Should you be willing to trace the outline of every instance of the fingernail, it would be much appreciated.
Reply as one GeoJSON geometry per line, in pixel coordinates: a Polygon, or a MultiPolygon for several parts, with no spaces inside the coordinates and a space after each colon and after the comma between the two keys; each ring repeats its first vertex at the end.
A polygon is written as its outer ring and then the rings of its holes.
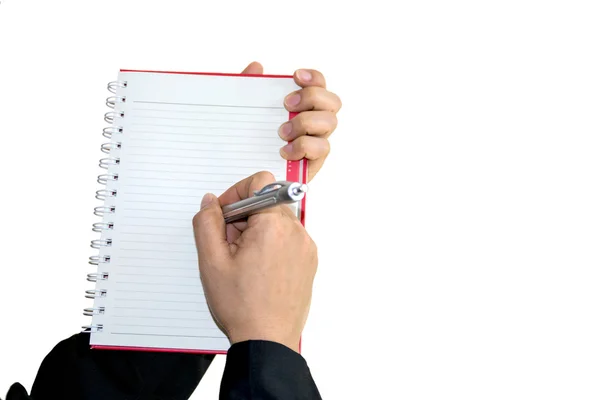
{"type": "Polygon", "coordinates": [[[283,155],[291,154],[292,149],[292,145],[291,143],[284,146],[280,149],[280,151],[282,154],[283,155]]]}
{"type": "Polygon", "coordinates": [[[309,71],[300,69],[302,70],[300,70],[297,71],[297,75],[300,80],[306,82],[310,82],[312,79],[312,75],[309,71]]]}
{"type": "Polygon", "coordinates": [[[209,193],[208,193],[204,195],[201,201],[201,209],[205,208],[206,206],[210,205],[213,200],[213,195],[209,193]]]}
{"type": "Polygon", "coordinates": [[[301,96],[299,94],[295,93],[290,95],[285,99],[285,101],[286,105],[291,106],[295,106],[299,104],[301,100],[301,96]]]}
{"type": "Polygon", "coordinates": [[[284,139],[288,139],[290,136],[292,132],[292,125],[289,121],[281,126],[279,132],[280,136],[284,139]]]}

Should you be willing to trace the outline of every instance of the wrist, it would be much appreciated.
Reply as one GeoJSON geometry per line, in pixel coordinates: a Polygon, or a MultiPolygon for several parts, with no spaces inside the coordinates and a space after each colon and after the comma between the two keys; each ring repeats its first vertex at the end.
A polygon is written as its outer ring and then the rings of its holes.
{"type": "Polygon", "coordinates": [[[242,333],[229,336],[230,343],[233,347],[234,344],[249,341],[265,341],[277,343],[283,345],[296,352],[299,353],[300,341],[300,337],[295,335],[286,337],[285,335],[276,334],[262,333],[257,332],[255,333],[242,333]]]}

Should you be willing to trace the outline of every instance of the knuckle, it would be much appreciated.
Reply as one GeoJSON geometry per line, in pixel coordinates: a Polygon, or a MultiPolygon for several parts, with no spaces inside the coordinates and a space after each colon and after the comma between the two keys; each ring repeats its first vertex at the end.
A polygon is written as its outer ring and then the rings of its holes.
{"type": "Polygon", "coordinates": [[[316,257],[318,251],[317,246],[315,242],[305,230],[302,236],[302,245],[303,249],[306,253],[310,254],[314,257],[316,257]]]}
{"type": "Polygon", "coordinates": [[[292,124],[294,131],[302,133],[304,133],[308,132],[311,124],[311,119],[310,115],[307,115],[307,113],[301,113],[292,120],[292,124]]]}
{"type": "Polygon", "coordinates": [[[297,138],[294,144],[295,149],[299,152],[303,154],[305,154],[307,150],[308,146],[307,137],[305,136],[304,136],[297,138]]]}
{"type": "Polygon", "coordinates": [[[333,94],[336,105],[335,112],[337,112],[341,109],[342,105],[342,102],[340,98],[337,94],[333,93],[332,92],[332,96],[333,94]]]}
{"type": "Polygon", "coordinates": [[[325,139],[322,142],[323,155],[328,156],[331,150],[331,146],[329,141],[325,139]]]}
{"type": "Polygon", "coordinates": [[[201,210],[196,213],[192,220],[192,222],[194,229],[202,229],[206,226],[210,224],[210,222],[214,217],[214,215],[219,211],[214,207],[208,207],[201,210]]]}
{"type": "Polygon", "coordinates": [[[261,171],[257,173],[254,176],[257,181],[263,182],[270,181],[274,181],[275,179],[274,174],[268,171],[261,171]]]}
{"type": "Polygon", "coordinates": [[[319,90],[320,88],[310,86],[312,87],[307,87],[302,89],[302,97],[303,101],[307,103],[312,104],[314,103],[318,95],[319,90]]]}
{"type": "Polygon", "coordinates": [[[314,241],[306,231],[304,231],[303,238],[304,246],[305,244],[306,248],[312,250],[312,249],[316,249],[316,244],[314,241]]]}
{"type": "Polygon", "coordinates": [[[333,132],[337,127],[338,123],[338,119],[336,114],[330,113],[330,132],[333,132]]]}
{"type": "Polygon", "coordinates": [[[325,77],[321,72],[317,70],[313,70],[314,77],[315,81],[319,81],[323,86],[326,86],[326,81],[325,77]]]}
{"type": "Polygon", "coordinates": [[[200,211],[196,213],[192,219],[192,224],[194,228],[198,227],[200,225],[201,221],[201,213],[200,211]]]}
{"type": "Polygon", "coordinates": [[[275,178],[272,172],[266,171],[261,171],[254,174],[251,178],[250,182],[248,186],[248,191],[247,196],[251,196],[253,192],[257,190],[261,190],[262,188],[268,184],[275,182],[275,178]]]}

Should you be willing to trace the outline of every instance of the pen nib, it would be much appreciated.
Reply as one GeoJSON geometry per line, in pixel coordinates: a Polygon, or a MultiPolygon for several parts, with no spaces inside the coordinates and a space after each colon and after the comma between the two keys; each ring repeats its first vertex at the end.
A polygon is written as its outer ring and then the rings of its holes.
{"type": "Polygon", "coordinates": [[[294,195],[298,195],[304,193],[305,193],[308,191],[308,187],[306,184],[302,184],[301,186],[294,188],[293,187],[293,191],[294,195]]]}

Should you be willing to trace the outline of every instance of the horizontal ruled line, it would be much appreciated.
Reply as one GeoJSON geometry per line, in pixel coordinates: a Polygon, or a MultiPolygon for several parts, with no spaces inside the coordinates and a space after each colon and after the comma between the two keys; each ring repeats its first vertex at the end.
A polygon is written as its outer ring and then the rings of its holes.
{"type": "MultiPolygon", "coordinates": [[[[120,240],[121,243],[139,243],[156,244],[161,242],[149,241],[145,241],[127,240],[120,240]]],[[[192,245],[193,244],[189,244],[191,247],[192,245]]],[[[179,245],[181,244],[176,244],[179,245]]],[[[184,244],[187,245],[188,245],[188,244],[184,244]]]]}
{"type": "Polygon", "coordinates": [[[116,318],[128,318],[149,319],[171,320],[201,321],[211,321],[214,319],[210,318],[186,318],[164,317],[153,317],[147,316],[149,317],[143,316],[134,315],[129,316],[125,315],[114,315],[111,317],[116,318]]]}
{"type": "Polygon", "coordinates": [[[133,179],[147,179],[151,180],[170,181],[178,181],[191,182],[196,184],[203,183],[217,183],[228,184],[232,184],[232,182],[226,181],[196,181],[187,179],[167,178],[163,178],[151,177],[147,178],[143,177],[135,177],[131,176],[128,178],[133,179]]]}
{"type": "MultiPolygon", "coordinates": [[[[187,188],[176,187],[170,186],[165,186],[149,185],[129,184],[126,186],[131,187],[142,187],[151,188],[172,189],[189,189],[187,188]]],[[[207,189],[203,188],[202,189],[198,189],[196,190],[209,191],[213,191],[226,190],[222,188],[220,189],[214,189],[216,188],[211,189],[205,188],[207,189]]]]}
{"type": "Polygon", "coordinates": [[[194,244],[182,243],[166,243],[153,241],[149,241],[129,240],[120,240],[120,243],[134,243],[153,244],[161,244],[176,245],[181,246],[179,245],[192,246],[196,247],[195,246],[194,244]]]}
{"type": "MultiPolygon", "coordinates": [[[[252,159],[232,158],[220,157],[192,156],[172,155],[174,156],[167,155],[147,154],[133,153],[129,153],[130,156],[138,156],[161,157],[183,158],[190,159],[208,159],[213,160],[236,161],[240,161],[263,162],[284,162],[283,158],[273,159],[269,160],[261,159],[252,159]]],[[[271,154],[270,152],[265,154],[271,154]]]]}
{"type": "Polygon", "coordinates": [[[213,130],[218,129],[230,130],[239,131],[256,131],[271,132],[275,133],[276,129],[249,128],[229,127],[210,127],[179,125],[152,124],[146,124],[132,123],[133,126],[141,126],[156,127],[179,128],[189,128],[193,129],[201,128],[213,130]]]}
{"type": "Polygon", "coordinates": [[[156,308],[140,307],[118,306],[116,305],[111,308],[120,309],[142,310],[168,311],[179,311],[183,312],[200,313],[210,313],[210,311],[208,310],[188,310],[182,309],[160,308],[156,308]]]}
{"type": "MultiPolygon", "coordinates": [[[[148,276],[157,277],[176,278],[196,278],[194,277],[185,277],[169,275],[153,274],[142,273],[138,274],[128,273],[120,273],[117,275],[122,276],[148,276]]],[[[195,269],[197,273],[197,271],[199,270],[195,269]]]]}
{"type": "Polygon", "coordinates": [[[174,261],[197,261],[197,259],[178,259],[166,258],[146,257],[138,257],[124,256],[120,256],[120,258],[133,258],[138,259],[155,260],[174,261]]]}
{"type": "Polygon", "coordinates": [[[129,211],[151,212],[166,212],[185,213],[192,213],[188,211],[176,210],[155,209],[144,209],[128,208],[124,208],[124,210],[129,211]]]}
{"type": "Polygon", "coordinates": [[[205,114],[228,115],[234,115],[257,116],[263,116],[284,117],[283,115],[275,114],[268,114],[246,113],[240,113],[234,112],[230,113],[224,112],[219,112],[209,111],[211,112],[203,111],[199,111],[177,110],[163,110],[159,109],[137,108],[133,108],[133,111],[142,111],[165,112],[184,113],[201,114],[205,114]]]}
{"type": "Polygon", "coordinates": [[[191,224],[183,226],[179,226],[159,225],[150,225],[132,224],[123,224],[122,226],[123,228],[128,227],[146,227],[165,228],[187,228],[191,229],[192,228],[191,224]]]}
{"type": "Polygon", "coordinates": [[[115,300],[120,301],[145,301],[161,303],[162,302],[172,303],[193,304],[204,305],[207,303],[203,302],[182,301],[178,300],[170,300],[150,299],[141,299],[121,298],[115,298],[115,300]]]}
{"type": "Polygon", "coordinates": [[[219,339],[226,339],[226,337],[222,336],[214,337],[216,336],[209,336],[187,335],[167,335],[161,334],[139,333],[117,332],[113,331],[114,332],[110,332],[111,334],[124,335],[145,336],[149,336],[170,337],[195,338],[219,339]]]}
{"type": "Polygon", "coordinates": [[[182,237],[188,237],[190,238],[194,236],[190,234],[189,235],[179,234],[156,233],[136,232],[127,232],[123,230],[122,229],[121,234],[125,235],[128,234],[145,235],[160,236],[182,237]]]}
{"type": "MultiPolygon", "coordinates": [[[[274,166],[263,167],[261,166],[252,166],[230,165],[224,166],[220,165],[208,164],[189,164],[167,163],[152,162],[140,161],[129,161],[128,164],[144,164],[161,165],[184,166],[212,167],[235,168],[248,168],[250,169],[261,168],[265,169],[274,168],[274,166]]],[[[264,162],[281,163],[282,160],[273,161],[265,160],[261,160],[264,162]]],[[[222,160],[222,158],[213,158],[216,159],[222,160]]],[[[245,160],[248,161],[256,161],[254,160],[245,160]]],[[[202,157],[202,159],[206,159],[206,157],[202,157]]],[[[199,157],[192,157],[197,159],[199,157]]]]}
{"type": "Polygon", "coordinates": [[[235,108],[261,109],[278,109],[282,110],[286,108],[279,106],[277,107],[273,106],[260,106],[238,105],[211,104],[191,103],[182,103],[164,102],[148,101],[134,100],[133,104],[134,103],[143,104],[157,104],[176,105],[193,106],[212,107],[235,108]]]}
{"type": "Polygon", "coordinates": [[[128,203],[138,203],[157,204],[163,204],[182,205],[190,205],[199,206],[199,204],[197,203],[178,203],[170,202],[150,201],[146,201],[130,200],[126,200],[123,202],[128,203]]]}
{"type": "MultiPolygon", "coordinates": [[[[195,141],[168,140],[162,139],[152,139],[140,138],[138,139],[130,137],[130,140],[138,140],[146,142],[174,143],[198,144],[204,144],[227,145],[235,145],[239,147],[240,143],[224,142],[217,142],[195,141]]],[[[280,145],[276,144],[256,144],[246,143],[242,145],[264,146],[281,147],[280,145]]],[[[128,145],[128,147],[135,147],[131,145],[128,145]]],[[[282,144],[285,141],[281,140],[282,144]]],[[[246,138],[245,136],[240,138],[246,138]]]]}
{"type": "MultiPolygon", "coordinates": [[[[137,282],[133,281],[116,281],[117,284],[128,284],[145,285],[168,286],[194,287],[200,287],[201,285],[199,281],[198,284],[190,285],[183,284],[161,283],[137,282]]],[[[173,292],[151,291],[132,291],[130,292],[147,293],[151,293],[174,294],[180,294],[184,295],[189,294],[195,295],[200,293],[189,293],[173,292]]],[[[192,277],[174,277],[172,278],[194,279],[196,279],[192,277]]]]}
{"type": "MultiPolygon", "coordinates": [[[[173,147],[173,148],[154,147],[150,146],[129,145],[126,147],[131,148],[149,149],[170,150],[182,150],[196,152],[207,152],[226,153],[230,154],[237,153],[244,153],[265,154],[273,154],[273,152],[268,152],[249,150],[234,150],[212,149],[194,149],[173,147]]],[[[177,157],[179,156],[174,156],[177,157]]]]}
{"type": "MultiPolygon", "coordinates": [[[[174,135],[185,135],[198,136],[221,137],[246,138],[274,138],[279,136],[273,135],[249,136],[245,134],[241,135],[225,135],[220,133],[216,134],[213,132],[207,134],[197,133],[198,132],[192,133],[173,132],[171,131],[167,132],[163,132],[153,131],[155,132],[140,130],[132,129],[128,132],[137,133],[153,134],[174,135]]],[[[136,138],[136,136],[132,135],[128,137],[132,139],[142,140],[144,138],[136,138]]],[[[208,127],[193,127],[199,129],[213,129],[208,127]]],[[[261,129],[258,131],[267,131],[261,129]]],[[[235,128],[230,130],[236,130],[235,128]]]]}
{"type": "Polygon", "coordinates": [[[191,221],[191,219],[185,218],[180,218],[160,217],[152,217],[136,216],[132,216],[124,215],[124,218],[129,218],[144,219],[163,220],[168,220],[187,221],[191,221]]]}
{"type": "Polygon", "coordinates": [[[203,175],[215,175],[220,176],[218,175],[236,176],[245,175],[242,173],[225,173],[203,172],[199,172],[177,171],[162,170],[142,169],[127,169],[124,171],[143,172],[150,172],[173,173],[182,173],[186,174],[203,175]]]}
{"type": "Polygon", "coordinates": [[[244,123],[252,123],[273,124],[278,124],[278,121],[249,121],[245,120],[223,119],[214,119],[192,118],[169,117],[153,116],[133,116],[133,118],[140,119],[142,118],[147,119],[160,119],[171,120],[194,121],[220,122],[244,123]]]}
{"type": "Polygon", "coordinates": [[[123,194],[126,195],[135,195],[154,196],[158,196],[179,197],[185,197],[198,199],[202,196],[198,195],[183,195],[171,194],[151,193],[145,193],[131,192],[127,192],[123,194]]]}
{"type": "Polygon", "coordinates": [[[123,324],[117,323],[113,325],[115,326],[124,327],[137,327],[158,328],[180,329],[193,329],[214,330],[218,330],[218,328],[199,328],[195,326],[180,326],[158,325],[136,324],[123,324]]]}
{"type": "MultiPolygon", "coordinates": [[[[128,288],[126,293],[141,293],[162,294],[174,294],[178,296],[200,296],[204,297],[204,292],[193,293],[177,292],[166,292],[151,290],[132,290],[128,288]]],[[[129,299],[132,300],[136,300],[134,299],[129,299]]],[[[119,283],[121,282],[116,282],[119,283]]]]}
{"type": "Polygon", "coordinates": [[[192,224],[190,223],[191,224],[179,225],[164,225],[160,224],[156,225],[138,224],[122,224],[121,226],[123,229],[129,227],[144,227],[163,228],[184,229],[192,229],[192,224]]]}
{"type": "MultiPolygon", "coordinates": [[[[198,254],[195,252],[184,251],[170,250],[172,249],[167,250],[163,250],[145,249],[135,249],[125,248],[121,247],[120,250],[129,251],[135,251],[152,252],[173,253],[194,254],[198,254]]],[[[159,244],[156,242],[150,242],[148,243],[159,244]]]]}
{"type": "MultiPolygon", "coordinates": [[[[172,270],[182,270],[197,271],[199,267],[195,266],[194,268],[190,267],[174,267],[168,266],[170,267],[160,266],[149,266],[129,265],[120,265],[119,268],[140,268],[151,269],[172,270]]],[[[176,261],[187,261],[185,260],[173,260],[176,261]]],[[[191,261],[197,261],[195,260],[188,260],[191,261]]],[[[139,274],[142,275],[147,275],[145,274],[139,274]]],[[[152,258],[150,259],[154,259],[156,258],[152,258]]]]}

